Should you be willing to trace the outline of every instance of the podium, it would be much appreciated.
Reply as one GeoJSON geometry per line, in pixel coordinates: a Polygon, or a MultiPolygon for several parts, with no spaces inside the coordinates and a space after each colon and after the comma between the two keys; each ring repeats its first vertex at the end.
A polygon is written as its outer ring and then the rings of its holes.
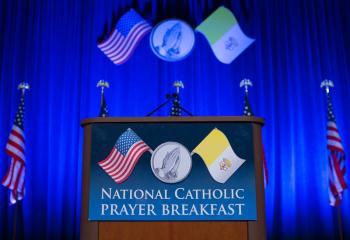
{"type": "MultiPolygon", "coordinates": [[[[83,169],[82,194],[81,223],[81,239],[92,239],[96,240],[109,239],[128,239],[132,240],[141,239],[153,239],[176,240],[189,239],[193,240],[198,239],[247,239],[251,240],[256,239],[266,239],[266,226],[265,219],[264,186],[262,156],[261,129],[263,122],[262,118],[247,116],[238,117],[232,116],[225,117],[171,117],[125,118],[96,118],[84,119],[81,124],[84,130],[83,169]],[[89,204],[91,181],[91,160],[93,145],[97,141],[93,135],[93,129],[104,126],[108,129],[114,126],[120,126],[127,128],[130,126],[137,126],[139,132],[143,129],[151,126],[166,129],[169,125],[176,132],[177,126],[184,126],[215,126],[236,127],[247,139],[251,139],[251,148],[248,148],[252,157],[252,168],[255,179],[254,183],[256,210],[256,220],[210,220],[206,220],[193,218],[186,221],[166,219],[133,220],[132,217],[127,220],[89,220],[89,204]],[[245,127],[250,130],[245,133],[245,127]]],[[[196,132],[191,133],[186,132],[190,136],[196,132]]],[[[195,157],[199,163],[199,157],[195,157]]]]}

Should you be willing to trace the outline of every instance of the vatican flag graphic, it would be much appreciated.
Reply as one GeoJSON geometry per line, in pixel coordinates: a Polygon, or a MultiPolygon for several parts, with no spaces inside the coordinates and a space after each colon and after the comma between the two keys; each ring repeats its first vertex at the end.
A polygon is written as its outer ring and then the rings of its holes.
{"type": "Polygon", "coordinates": [[[225,183],[233,174],[245,161],[245,160],[238,157],[233,150],[225,134],[216,128],[215,128],[205,137],[193,151],[193,153],[197,153],[202,158],[206,165],[210,173],[214,180],[220,183],[225,183]]]}
{"type": "Polygon", "coordinates": [[[206,19],[202,23],[196,27],[196,31],[204,35],[208,41],[215,55],[220,62],[227,64],[229,64],[243,52],[247,48],[252,44],[255,40],[246,36],[242,30],[236,18],[232,12],[228,9],[222,6],[216,10],[206,19]]]}

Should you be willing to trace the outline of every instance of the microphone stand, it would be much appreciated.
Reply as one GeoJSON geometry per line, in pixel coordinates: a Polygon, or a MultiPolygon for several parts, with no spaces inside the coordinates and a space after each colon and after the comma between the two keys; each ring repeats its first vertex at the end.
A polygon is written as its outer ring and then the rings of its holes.
{"type": "Polygon", "coordinates": [[[170,116],[181,116],[181,110],[183,111],[190,116],[193,116],[193,114],[189,111],[181,106],[180,105],[179,97],[178,93],[174,93],[172,94],[166,94],[166,96],[167,100],[161,104],[145,116],[148,117],[150,117],[151,116],[162,108],[171,101],[172,101],[172,108],[170,114],[170,116]]]}
{"type": "Polygon", "coordinates": [[[173,99],[173,98],[170,94],[166,94],[166,96],[167,100],[161,104],[145,116],[148,117],[150,117],[152,115],[156,112],[158,111],[173,99]]]}
{"type": "Polygon", "coordinates": [[[179,96],[180,88],[184,88],[184,86],[182,82],[180,81],[175,81],[173,86],[177,87],[176,88],[176,93],[170,94],[166,94],[166,98],[168,99],[152,111],[145,116],[148,117],[149,117],[158,111],[168,103],[171,101],[172,101],[172,107],[170,112],[170,116],[181,116],[181,110],[188,114],[189,116],[193,116],[192,113],[180,106],[180,101],[179,96]]]}
{"type": "Polygon", "coordinates": [[[173,93],[173,97],[172,108],[170,114],[170,116],[181,116],[181,110],[183,111],[190,116],[193,116],[192,113],[187,110],[180,105],[179,93],[173,93]]]}

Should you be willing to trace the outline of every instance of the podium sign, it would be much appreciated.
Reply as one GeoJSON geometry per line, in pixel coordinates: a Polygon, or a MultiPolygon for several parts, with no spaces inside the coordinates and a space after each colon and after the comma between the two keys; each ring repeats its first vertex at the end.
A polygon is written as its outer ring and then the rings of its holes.
{"type": "Polygon", "coordinates": [[[92,126],[92,135],[90,175],[89,220],[119,220],[128,221],[151,220],[177,220],[181,221],[194,220],[256,220],[256,202],[254,160],[254,155],[252,137],[252,125],[248,123],[239,123],[235,124],[225,123],[132,123],[111,124],[105,123],[92,126]],[[119,149],[125,147],[129,135],[124,137],[124,132],[131,132],[139,137],[150,149],[142,154],[139,159],[134,160],[135,168],[125,175],[130,174],[123,182],[119,183],[112,178],[119,168],[133,169],[132,163],[126,163],[128,157],[122,159],[108,162],[108,158],[113,159],[114,150],[126,155],[138,142],[131,142],[129,148],[119,149]],[[104,170],[101,166],[104,160],[110,165],[104,170]],[[197,146],[201,155],[192,152],[197,146]],[[125,142],[116,145],[118,138],[125,142]],[[221,141],[223,146],[217,146],[221,141]]]}
{"type": "MultiPolygon", "coordinates": [[[[214,228],[218,230],[224,228],[229,237],[236,235],[241,239],[265,239],[265,225],[262,172],[260,159],[261,153],[261,119],[253,117],[169,117],[167,118],[100,118],[84,120],[85,137],[84,144],[84,166],[82,220],[82,236],[92,239],[102,239],[115,232],[116,236],[121,234],[128,239],[137,238],[137,233],[132,230],[136,226],[145,230],[150,238],[159,234],[166,234],[176,228],[181,232],[192,226],[201,230],[198,236],[194,232],[188,235],[193,239],[200,239],[203,233],[214,231],[220,235],[214,228]],[[164,222],[162,233],[157,230],[162,222],[164,222]],[[217,220],[217,227],[209,223],[217,220]]],[[[175,231],[171,236],[177,238],[175,231]]]]}

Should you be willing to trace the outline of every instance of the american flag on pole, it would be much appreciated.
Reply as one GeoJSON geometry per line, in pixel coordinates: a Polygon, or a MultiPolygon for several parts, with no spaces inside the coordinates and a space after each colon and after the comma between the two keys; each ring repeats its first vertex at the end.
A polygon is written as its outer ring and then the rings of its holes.
{"type": "Polygon", "coordinates": [[[131,9],[121,17],[117,24],[115,29],[109,37],[101,43],[96,44],[100,49],[111,61],[117,65],[122,64],[129,59],[136,47],[139,42],[147,33],[151,31],[152,28],[135,10],[131,9]]]}
{"type": "Polygon", "coordinates": [[[108,110],[106,101],[104,95],[104,93],[102,93],[101,98],[100,110],[99,117],[108,117],[108,110]]]}
{"type": "Polygon", "coordinates": [[[336,123],[335,115],[334,114],[330,95],[327,91],[327,115],[328,119],[327,124],[327,143],[329,166],[329,198],[331,206],[339,206],[342,196],[343,192],[347,187],[344,176],[346,171],[345,164],[345,156],[344,149],[342,145],[341,140],[336,123]]]}
{"type": "Polygon", "coordinates": [[[25,170],[25,141],[23,119],[24,121],[24,94],[22,94],[14,123],[11,130],[6,146],[5,150],[7,155],[11,157],[10,165],[6,174],[1,184],[11,190],[10,197],[10,203],[14,204],[18,200],[22,200],[24,196],[25,188],[24,184],[25,170]]]}
{"type": "Polygon", "coordinates": [[[149,146],[145,144],[141,138],[131,129],[129,127],[118,139],[115,145],[110,153],[107,158],[103,160],[98,163],[107,174],[118,184],[123,182],[129,177],[142,154],[150,150],[149,146]]]}
{"type": "MultiPolygon", "coordinates": [[[[248,94],[246,91],[244,99],[244,103],[243,114],[246,116],[253,116],[253,113],[248,96],[248,94]]],[[[266,160],[264,146],[262,148],[262,159],[263,165],[264,179],[264,183],[265,187],[267,186],[268,182],[268,172],[266,160]]]]}

